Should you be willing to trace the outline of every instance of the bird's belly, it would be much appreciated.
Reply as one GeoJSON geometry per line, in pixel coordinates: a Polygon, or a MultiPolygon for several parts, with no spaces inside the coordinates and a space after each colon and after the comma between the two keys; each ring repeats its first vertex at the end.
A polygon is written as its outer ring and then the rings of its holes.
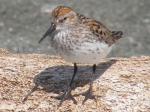
{"type": "Polygon", "coordinates": [[[82,44],[81,46],[77,46],[77,45],[72,46],[72,48],[67,50],[68,49],[62,50],[62,49],[58,51],[61,57],[63,57],[66,61],[74,63],[87,64],[98,64],[101,60],[107,56],[111,49],[111,47],[110,47],[105,43],[99,43],[101,42],[93,43],[87,43],[89,42],[85,43],[87,42],[83,43],[82,44]]]}
{"type": "Polygon", "coordinates": [[[54,48],[58,55],[59,55],[67,61],[70,62],[74,63],[89,64],[98,64],[101,60],[107,56],[111,49],[111,46],[110,46],[104,42],[101,42],[95,39],[92,38],[94,37],[89,37],[92,35],[87,35],[87,33],[83,33],[83,31],[82,30],[82,34],[84,34],[82,38],[79,38],[77,33],[77,37],[76,38],[74,34],[73,36],[71,31],[70,33],[68,30],[66,31],[61,32],[56,35],[55,36],[52,42],[52,47],[54,48]]]}

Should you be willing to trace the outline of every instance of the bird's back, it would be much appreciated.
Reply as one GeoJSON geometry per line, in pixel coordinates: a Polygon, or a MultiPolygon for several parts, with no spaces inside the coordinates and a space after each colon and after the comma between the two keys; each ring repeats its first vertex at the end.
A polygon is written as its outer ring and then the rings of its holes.
{"type": "Polygon", "coordinates": [[[105,25],[100,22],[90,18],[88,18],[82,15],[78,14],[79,19],[80,23],[80,24],[84,24],[85,26],[89,28],[89,29],[93,34],[94,35],[96,36],[99,41],[103,41],[111,46],[113,44],[119,39],[122,38],[122,34],[123,35],[122,31],[112,31],[108,29],[105,25]]]}

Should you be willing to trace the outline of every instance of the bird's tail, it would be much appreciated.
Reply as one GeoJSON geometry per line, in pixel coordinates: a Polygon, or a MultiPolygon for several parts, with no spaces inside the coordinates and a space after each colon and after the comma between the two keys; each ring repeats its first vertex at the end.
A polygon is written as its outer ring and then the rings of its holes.
{"type": "Polygon", "coordinates": [[[123,32],[121,31],[112,31],[112,37],[113,37],[117,40],[123,37],[123,32]]]}

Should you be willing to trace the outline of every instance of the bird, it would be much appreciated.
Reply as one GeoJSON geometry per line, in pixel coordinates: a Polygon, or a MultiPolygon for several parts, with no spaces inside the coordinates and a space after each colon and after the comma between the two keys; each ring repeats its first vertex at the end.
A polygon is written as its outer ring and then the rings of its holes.
{"type": "Polygon", "coordinates": [[[121,31],[114,31],[109,29],[103,24],[101,22],[91,18],[85,16],[81,14],[76,12],[75,10],[70,7],[66,6],[58,6],[54,8],[50,14],[51,18],[51,22],[50,26],[39,41],[40,44],[46,37],[49,37],[49,40],[50,44],[54,49],[58,55],[64,59],[65,61],[73,63],[74,67],[74,71],[71,80],[67,89],[64,93],[62,101],[69,95],[71,94],[71,91],[73,82],[78,70],[78,64],[87,64],[92,65],[92,73],[95,74],[96,70],[96,65],[100,63],[100,61],[106,57],[109,53],[111,51],[112,47],[117,41],[123,37],[123,32],[121,31]]]}

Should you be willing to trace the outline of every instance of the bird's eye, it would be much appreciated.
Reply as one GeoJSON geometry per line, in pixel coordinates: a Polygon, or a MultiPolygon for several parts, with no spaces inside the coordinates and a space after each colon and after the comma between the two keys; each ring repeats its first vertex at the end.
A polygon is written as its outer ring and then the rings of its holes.
{"type": "Polygon", "coordinates": [[[66,17],[63,19],[66,20],[68,18],[66,17]]]}

